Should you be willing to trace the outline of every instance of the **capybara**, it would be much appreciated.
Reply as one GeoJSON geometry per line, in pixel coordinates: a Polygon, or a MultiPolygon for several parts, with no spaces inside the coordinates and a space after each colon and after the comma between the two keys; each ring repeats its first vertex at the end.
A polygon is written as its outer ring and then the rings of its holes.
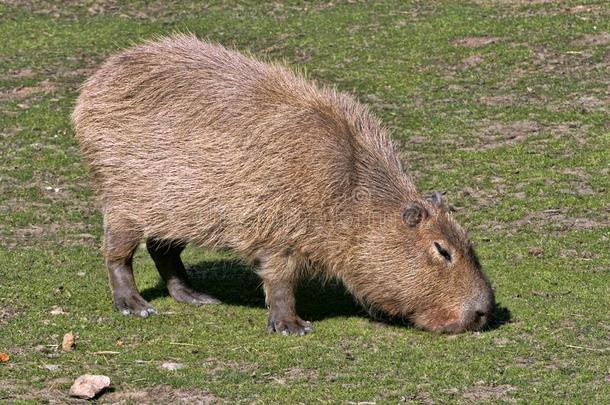
{"type": "Polygon", "coordinates": [[[121,312],[145,317],[156,311],[138,292],[132,270],[132,256],[143,239],[172,298],[199,305],[220,302],[190,286],[179,254],[188,243],[209,249],[228,249],[256,267],[262,282],[269,311],[268,330],[286,334],[306,334],[313,326],[295,314],[295,284],[304,276],[340,280],[365,307],[433,331],[452,332],[481,329],[487,324],[495,306],[494,295],[465,231],[456,223],[437,192],[428,198],[419,193],[405,170],[391,137],[373,114],[351,96],[326,87],[321,87],[278,64],[269,64],[187,34],[146,42],[110,57],[83,86],[72,117],[82,152],[90,168],[103,215],[104,251],[115,308],[121,312]]]}

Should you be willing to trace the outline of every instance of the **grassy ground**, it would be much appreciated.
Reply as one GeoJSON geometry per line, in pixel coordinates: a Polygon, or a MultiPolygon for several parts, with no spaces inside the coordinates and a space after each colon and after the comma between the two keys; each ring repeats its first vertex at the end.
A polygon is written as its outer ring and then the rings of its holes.
{"type": "Polygon", "coordinates": [[[213,2],[203,7],[198,2],[118,1],[3,1],[0,10],[0,351],[10,354],[10,361],[0,364],[0,400],[68,401],[67,391],[73,379],[84,372],[110,375],[113,389],[99,401],[164,402],[172,399],[259,402],[476,402],[610,403],[610,123],[609,118],[610,6],[605,2],[548,1],[519,2],[338,1],[318,3],[213,2]],[[143,321],[113,313],[100,252],[101,218],[92,203],[87,172],[79,155],[68,118],[80,83],[108,54],[151,36],[187,30],[206,38],[301,67],[313,78],[351,92],[373,107],[404,145],[404,154],[421,190],[445,190],[461,222],[470,230],[501,305],[511,312],[510,320],[489,331],[451,337],[371,322],[339,287],[304,284],[300,295],[300,313],[316,322],[316,332],[303,338],[266,335],[266,310],[255,274],[233,258],[189,248],[184,256],[198,285],[217,295],[225,304],[204,309],[177,304],[164,293],[150,257],[139,251],[136,260],[137,279],[143,293],[163,314],[143,321]],[[67,354],[58,349],[62,336],[71,330],[78,335],[76,350],[67,354]],[[178,362],[185,367],[169,372],[160,366],[165,362],[178,362]]]}

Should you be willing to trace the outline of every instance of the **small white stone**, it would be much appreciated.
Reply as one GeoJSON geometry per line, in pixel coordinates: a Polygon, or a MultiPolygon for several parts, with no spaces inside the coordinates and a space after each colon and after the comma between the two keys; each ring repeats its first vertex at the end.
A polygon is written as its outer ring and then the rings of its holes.
{"type": "Polygon", "coordinates": [[[110,378],[102,375],[93,375],[85,374],[77,378],[70,389],[69,396],[85,399],[92,399],[108,387],[110,386],[110,378]]]}
{"type": "Polygon", "coordinates": [[[180,363],[170,362],[166,362],[162,364],[161,367],[162,368],[169,371],[173,371],[184,368],[184,365],[180,363]]]}
{"type": "Polygon", "coordinates": [[[65,314],[65,312],[62,307],[58,306],[53,306],[50,312],[51,315],[61,315],[65,314]]]}

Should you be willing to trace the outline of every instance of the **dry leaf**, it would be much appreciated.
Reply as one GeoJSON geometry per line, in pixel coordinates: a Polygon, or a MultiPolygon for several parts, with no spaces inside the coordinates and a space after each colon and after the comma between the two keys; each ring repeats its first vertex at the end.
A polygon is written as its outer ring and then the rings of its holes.
{"type": "Polygon", "coordinates": [[[69,332],[64,335],[62,343],[62,349],[64,352],[68,352],[72,351],[75,344],[75,336],[73,332],[69,332]]]}
{"type": "Polygon", "coordinates": [[[8,353],[0,352],[0,363],[4,363],[9,361],[10,359],[10,357],[8,353]]]}

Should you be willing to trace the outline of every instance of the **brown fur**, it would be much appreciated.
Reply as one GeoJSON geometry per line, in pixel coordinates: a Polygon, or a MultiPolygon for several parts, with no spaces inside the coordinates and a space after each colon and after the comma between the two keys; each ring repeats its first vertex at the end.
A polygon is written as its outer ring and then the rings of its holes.
{"type": "Polygon", "coordinates": [[[91,169],[104,216],[105,230],[111,230],[117,242],[105,250],[107,260],[127,258],[142,239],[197,245],[206,248],[231,250],[258,266],[269,300],[275,284],[291,285],[304,274],[340,279],[362,303],[392,315],[407,317],[420,326],[434,330],[458,331],[474,326],[461,318],[464,308],[484,296],[493,301],[493,294],[476,260],[469,239],[442,204],[422,198],[403,169],[394,145],[376,117],[349,95],[317,86],[277,64],[268,64],[191,36],[182,35],[142,44],[111,57],[84,85],[73,114],[76,135],[91,169]],[[405,210],[414,204],[419,218],[413,227],[405,222],[405,210]],[[435,240],[452,253],[452,263],[446,262],[435,248],[435,240]]]}

